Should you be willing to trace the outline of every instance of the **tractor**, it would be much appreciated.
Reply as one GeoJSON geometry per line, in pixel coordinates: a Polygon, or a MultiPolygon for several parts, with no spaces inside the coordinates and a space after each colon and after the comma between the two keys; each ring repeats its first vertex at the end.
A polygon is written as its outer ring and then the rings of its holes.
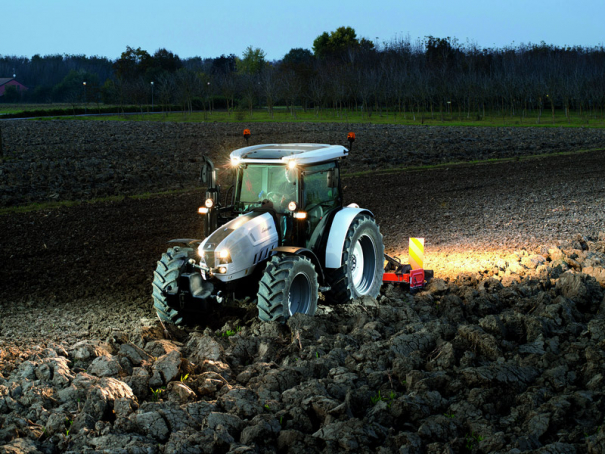
{"type": "MultiPolygon", "coordinates": [[[[161,321],[176,324],[186,323],[189,314],[204,311],[223,302],[226,294],[235,290],[256,294],[259,318],[264,321],[284,322],[295,313],[312,315],[316,312],[320,291],[327,303],[344,303],[361,296],[378,297],[383,279],[383,239],[372,212],[355,204],[344,206],[341,179],[341,165],[352,147],[356,135],[349,133],[349,149],[340,145],[299,143],[254,145],[235,150],[229,156],[234,173],[234,183],[228,191],[223,205],[213,163],[205,157],[200,179],[207,184],[206,201],[198,210],[203,219],[204,239],[177,239],[157,263],[153,281],[154,307],[161,321]]],[[[250,132],[246,129],[244,135],[247,143],[250,132]]]]}

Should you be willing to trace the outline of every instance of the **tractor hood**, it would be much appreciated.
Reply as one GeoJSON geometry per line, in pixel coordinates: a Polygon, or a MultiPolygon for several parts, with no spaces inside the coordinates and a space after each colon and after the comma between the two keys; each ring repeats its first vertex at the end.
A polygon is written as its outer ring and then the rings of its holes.
{"type": "Polygon", "coordinates": [[[198,249],[202,264],[206,265],[217,279],[224,282],[229,282],[251,274],[258,263],[269,257],[272,249],[278,246],[278,233],[273,215],[266,211],[255,211],[240,216],[219,228],[203,241],[198,249]]]}

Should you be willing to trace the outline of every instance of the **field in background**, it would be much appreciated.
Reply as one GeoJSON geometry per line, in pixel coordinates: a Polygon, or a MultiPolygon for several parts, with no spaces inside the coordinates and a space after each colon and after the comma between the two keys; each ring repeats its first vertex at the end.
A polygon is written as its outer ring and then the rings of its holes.
{"type": "Polygon", "coordinates": [[[474,112],[422,112],[377,110],[368,113],[361,110],[331,109],[309,109],[282,107],[273,107],[272,112],[265,108],[251,111],[245,110],[228,111],[223,110],[183,112],[173,108],[168,111],[161,111],[161,107],[157,106],[152,110],[151,106],[120,106],[88,104],[0,104],[0,118],[4,116],[43,117],[50,119],[78,119],[126,121],[197,122],[317,122],[418,125],[484,126],[507,127],[526,126],[563,127],[583,127],[600,128],[605,127],[605,115],[602,113],[571,111],[567,117],[563,110],[556,110],[553,117],[551,110],[536,111],[522,111],[513,113],[486,112],[484,117],[474,112]],[[122,109],[126,113],[119,113],[122,109]]]}

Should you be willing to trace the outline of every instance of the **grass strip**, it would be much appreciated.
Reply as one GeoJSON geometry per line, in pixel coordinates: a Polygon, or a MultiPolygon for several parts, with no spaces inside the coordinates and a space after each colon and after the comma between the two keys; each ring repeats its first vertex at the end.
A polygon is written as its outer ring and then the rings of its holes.
{"type": "Polygon", "coordinates": [[[64,208],[68,208],[84,204],[109,203],[121,202],[127,199],[138,200],[146,200],[151,198],[169,195],[175,195],[193,192],[202,192],[206,189],[197,187],[191,188],[192,187],[175,190],[171,190],[155,192],[147,192],[139,194],[127,195],[120,195],[110,196],[85,200],[68,200],[60,201],[38,202],[16,206],[0,208],[0,215],[6,215],[31,212],[35,211],[52,210],[64,208]]]}
{"type": "Polygon", "coordinates": [[[590,149],[530,155],[501,158],[493,158],[482,160],[463,161],[449,162],[430,165],[418,166],[411,166],[407,167],[403,166],[394,167],[386,169],[362,171],[347,173],[343,171],[342,178],[353,178],[370,174],[377,175],[395,173],[428,171],[433,170],[456,166],[470,166],[496,164],[515,161],[521,161],[539,159],[550,157],[556,157],[602,151],[605,151],[605,148],[590,149]]]}

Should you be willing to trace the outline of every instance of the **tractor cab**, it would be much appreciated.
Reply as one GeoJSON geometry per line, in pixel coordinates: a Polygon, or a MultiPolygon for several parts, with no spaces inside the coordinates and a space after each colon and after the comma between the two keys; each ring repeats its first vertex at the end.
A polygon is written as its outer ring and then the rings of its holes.
{"type": "MultiPolygon", "coordinates": [[[[339,180],[339,164],[337,160],[316,163],[300,164],[294,159],[273,163],[240,162],[240,158],[234,158],[236,173],[235,190],[233,208],[235,214],[243,214],[253,210],[273,210],[278,221],[280,233],[280,245],[295,245],[308,247],[314,232],[322,219],[333,210],[342,206],[342,201],[339,180]]],[[[288,154],[292,153],[293,149],[289,146],[288,154]]]]}
{"type": "Polygon", "coordinates": [[[207,237],[219,227],[229,222],[235,217],[251,212],[267,211],[274,217],[279,235],[278,246],[292,246],[311,247],[318,236],[314,234],[321,221],[330,213],[342,207],[342,193],[340,183],[340,160],[348,155],[348,150],[344,146],[320,144],[274,144],[251,146],[233,151],[230,156],[231,165],[235,172],[234,183],[227,196],[227,206],[220,206],[220,187],[213,184],[215,179],[214,170],[211,162],[204,166],[201,179],[209,184],[205,205],[198,211],[204,215],[204,233],[207,237]]]}

